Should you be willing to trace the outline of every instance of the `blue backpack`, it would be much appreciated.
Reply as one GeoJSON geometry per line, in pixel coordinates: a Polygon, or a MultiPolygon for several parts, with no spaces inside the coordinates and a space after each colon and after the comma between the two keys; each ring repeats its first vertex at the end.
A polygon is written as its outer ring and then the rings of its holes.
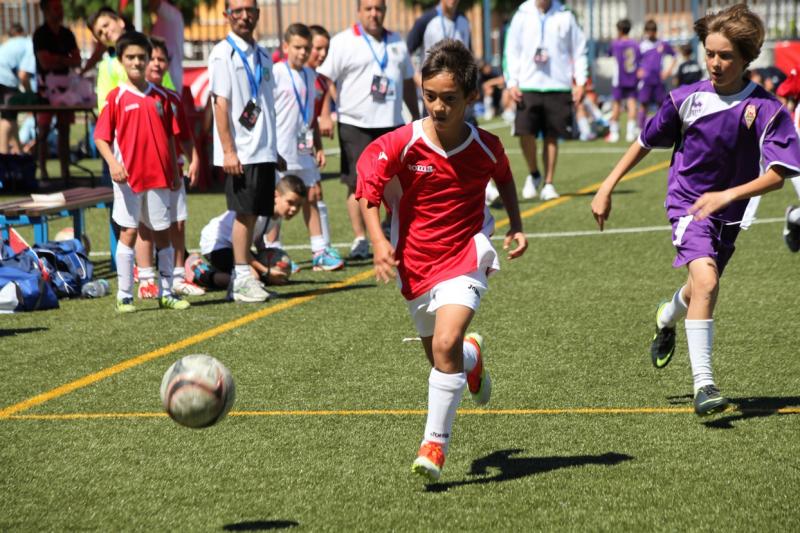
{"type": "Polygon", "coordinates": [[[20,302],[15,311],[31,311],[58,308],[59,304],[57,296],[51,285],[43,279],[42,274],[38,267],[38,263],[32,254],[27,251],[7,258],[0,258],[0,288],[12,282],[17,286],[17,292],[21,297],[20,302]]]}
{"type": "Polygon", "coordinates": [[[52,283],[59,297],[71,297],[80,296],[82,286],[93,279],[93,265],[86,255],[84,246],[77,238],[64,241],[50,241],[35,246],[34,251],[43,262],[52,283]]]}

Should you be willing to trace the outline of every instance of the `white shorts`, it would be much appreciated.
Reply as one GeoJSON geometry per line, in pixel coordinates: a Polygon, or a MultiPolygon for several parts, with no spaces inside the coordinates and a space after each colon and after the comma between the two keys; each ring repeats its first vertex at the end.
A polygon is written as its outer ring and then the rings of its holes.
{"type": "Polygon", "coordinates": [[[113,182],[114,200],[112,215],[113,220],[120,226],[126,228],[137,228],[140,221],[154,231],[167,230],[170,226],[170,189],[151,189],[138,193],[134,193],[128,184],[113,182]]]}
{"type": "Polygon", "coordinates": [[[321,181],[321,175],[318,167],[308,168],[288,170],[284,172],[276,171],[276,183],[283,177],[287,175],[294,175],[300,178],[307,187],[311,187],[317,184],[321,181]]]}
{"type": "Polygon", "coordinates": [[[177,190],[170,190],[170,212],[171,222],[173,223],[181,221],[186,221],[188,217],[188,213],[186,197],[187,197],[184,181],[182,178],[180,181],[180,188],[177,190]]]}
{"type": "Polygon", "coordinates": [[[437,309],[445,305],[455,304],[464,306],[477,311],[482,297],[488,289],[486,275],[477,271],[440,282],[423,295],[407,303],[411,317],[420,336],[429,337],[433,335],[435,326],[435,314],[437,309]]]}

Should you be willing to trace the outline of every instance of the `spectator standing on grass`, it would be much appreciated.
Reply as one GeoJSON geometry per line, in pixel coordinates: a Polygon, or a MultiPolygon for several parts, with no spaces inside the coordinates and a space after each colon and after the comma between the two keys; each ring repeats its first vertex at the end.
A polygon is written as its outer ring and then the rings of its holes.
{"type": "Polygon", "coordinates": [[[216,44],[209,57],[210,87],[214,120],[214,165],[224,169],[227,209],[236,213],[232,231],[234,261],[230,296],[233,301],[254,303],[266,301],[270,295],[252,274],[249,264],[249,249],[256,220],[259,216],[272,216],[274,207],[275,176],[278,157],[276,139],[276,117],[273,93],[272,61],[268,53],[255,41],[254,32],[260,13],[256,0],[230,0],[225,3],[224,16],[232,29],[224,40],[216,44]]]}
{"type": "MultiPolygon", "coordinates": [[[[31,92],[32,88],[31,81],[36,72],[36,61],[33,49],[32,40],[26,36],[23,28],[20,24],[16,23],[11,25],[9,32],[9,37],[0,47],[0,104],[9,104],[12,96],[20,93],[20,89],[27,93],[31,92]]],[[[16,112],[5,111],[0,114],[0,154],[15,153],[21,153],[21,148],[19,143],[16,112]]]]}
{"type": "Polygon", "coordinates": [[[704,46],[706,66],[711,78],[672,91],[659,110],[601,185],[590,206],[601,231],[611,211],[611,193],[619,181],[654,148],[673,148],[665,205],[672,228],[672,242],[676,249],[673,267],[687,266],[688,281],[656,308],[656,331],[651,344],[651,361],[658,370],[666,367],[674,355],[677,322],[684,319],[692,375],[695,414],[703,416],[726,410],[730,403],[719,391],[712,370],[712,350],[715,333],[713,314],[719,291],[719,280],[735,249],[734,245],[741,227],[748,224],[747,199],[780,188],[785,179],[800,174],[800,154],[798,137],[788,113],[777,99],[761,87],[743,78],[746,68],[760,53],[765,33],[763,22],[742,3],[696,20],[694,28],[704,46]]]}
{"type": "MultiPolygon", "coordinates": [[[[38,78],[38,90],[40,95],[45,95],[48,87],[48,78],[55,76],[67,76],[71,70],[80,67],[81,57],[74,34],[63,25],[64,14],[61,0],[41,0],[40,5],[46,22],[33,33],[33,46],[36,59],[36,70],[38,78]]],[[[74,120],[74,112],[55,112],[58,136],[58,154],[62,179],[69,179],[70,148],[70,125],[74,120]]],[[[40,174],[44,180],[48,177],[46,163],[48,152],[47,141],[54,113],[41,111],[36,117],[38,132],[37,140],[40,174]]]]}
{"type": "MultiPolygon", "coordinates": [[[[404,102],[414,120],[420,117],[413,78],[414,72],[406,44],[400,35],[384,28],[386,0],[358,0],[358,23],[334,36],[331,41],[328,56],[317,72],[336,84],[337,94],[338,131],[341,153],[341,179],[347,186],[347,208],[354,236],[349,259],[365,259],[371,256],[363,220],[355,196],[357,178],[356,165],[359,156],[370,142],[404,123],[402,112],[404,102]]],[[[319,119],[321,130],[331,123],[329,107],[324,106],[319,119]]]]}
{"type": "Polygon", "coordinates": [[[513,134],[520,137],[521,148],[529,169],[522,191],[523,198],[532,199],[540,195],[542,200],[551,200],[560,197],[553,184],[558,152],[558,140],[573,138],[573,102],[579,103],[583,98],[588,75],[585,37],[573,13],[558,0],[526,0],[514,15],[508,28],[504,50],[504,73],[510,97],[518,104],[513,134]],[[542,159],[545,171],[544,178],[538,170],[535,139],[540,133],[544,136],[542,159]]]}

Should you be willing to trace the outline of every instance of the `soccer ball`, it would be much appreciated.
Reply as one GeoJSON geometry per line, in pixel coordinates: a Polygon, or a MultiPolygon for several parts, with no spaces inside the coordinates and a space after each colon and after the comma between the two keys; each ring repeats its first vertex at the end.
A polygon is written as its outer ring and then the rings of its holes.
{"type": "Polygon", "coordinates": [[[292,264],[291,259],[285,251],[279,248],[266,248],[258,253],[256,259],[261,263],[269,268],[270,275],[268,280],[270,284],[282,284],[287,282],[292,272],[292,264]]]}
{"type": "Polygon", "coordinates": [[[204,428],[215,424],[225,417],[230,410],[235,400],[235,386],[232,375],[228,369],[214,357],[202,354],[184,356],[170,366],[164,375],[161,383],[160,394],[164,408],[171,418],[181,425],[192,428],[204,428]]]}
{"type": "MultiPolygon", "coordinates": [[[[71,240],[75,238],[74,233],[74,227],[65,227],[57,232],[54,237],[54,241],[67,241],[71,240]]],[[[85,249],[87,254],[89,253],[91,248],[91,244],[88,235],[84,234],[79,237],[85,249]]]]}

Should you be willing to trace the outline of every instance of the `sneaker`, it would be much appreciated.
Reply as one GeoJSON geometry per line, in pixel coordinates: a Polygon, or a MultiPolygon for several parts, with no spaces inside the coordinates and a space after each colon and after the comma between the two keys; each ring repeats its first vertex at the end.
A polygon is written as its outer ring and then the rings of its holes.
{"type": "Polygon", "coordinates": [[[298,273],[301,269],[300,265],[294,261],[290,259],[290,274],[294,274],[298,273]]]}
{"type": "Polygon", "coordinates": [[[486,187],[486,194],[485,203],[490,206],[495,204],[498,200],[500,198],[500,194],[493,181],[489,181],[486,187]]]}
{"type": "Polygon", "coordinates": [[[730,406],[729,400],[723,397],[716,385],[707,385],[700,388],[696,393],[694,399],[694,407],[695,413],[699,416],[705,416],[726,411],[730,406]]]}
{"type": "Polygon", "coordinates": [[[233,301],[247,303],[257,303],[267,301],[270,295],[255,278],[249,276],[243,280],[234,279],[232,285],[231,298],[233,301]]]}
{"type": "Polygon", "coordinates": [[[476,405],[484,405],[488,403],[491,395],[491,379],[488,372],[484,367],[483,362],[483,347],[482,349],[483,340],[482,336],[476,333],[470,333],[466,335],[464,340],[471,343],[476,347],[478,352],[477,363],[473,369],[467,375],[467,384],[473,400],[476,405]]]}
{"type": "Polygon", "coordinates": [[[180,296],[201,296],[205,294],[205,290],[192,282],[181,278],[174,278],[172,289],[173,293],[180,296]]]}
{"type": "Polygon", "coordinates": [[[785,225],[783,230],[783,234],[785,242],[790,251],[794,253],[800,251],[800,224],[790,222],[789,217],[792,212],[799,207],[797,206],[791,205],[786,209],[785,216],[785,225]]]}
{"type": "Polygon", "coordinates": [[[133,304],[133,298],[124,298],[116,300],[116,311],[119,313],[131,313],[136,311],[136,307],[133,304]]]}
{"type": "Polygon", "coordinates": [[[613,143],[618,143],[620,139],[619,132],[609,132],[609,134],[605,137],[606,142],[613,143]]]}
{"type": "Polygon", "coordinates": [[[501,116],[504,121],[508,124],[512,124],[515,122],[516,112],[512,109],[506,109],[502,112],[501,116]]]}
{"type": "Polygon", "coordinates": [[[337,257],[329,252],[330,248],[326,248],[326,249],[315,254],[312,259],[312,269],[315,271],[333,271],[342,269],[344,266],[344,262],[341,258],[337,257]]]}
{"type": "Polygon", "coordinates": [[[445,460],[445,456],[442,444],[428,441],[422,443],[417,456],[411,467],[412,472],[425,478],[430,482],[436,482],[440,477],[442,468],[445,460]]]}
{"type": "Polygon", "coordinates": [[[535,177],[529,174],[526,178],[526,180],[522,190],[522,195],[523,199],[535,199],[538,195],[538,190],[542,182],[543,178],[539,175],[535,177]]]}
{"type": "Polygon", "coordinates": [[[158,300],[159,308],[164,309],[184,310],[190,308],[190,303],[186,300],[181,299],[174,295],[169,295],[167,296],[163,296],[158,300]]]}
{"type": "Polygon", "coordinates": [[[556,199],[560,197],[560,196],[557,192],[552,184],[548,183],[541,189],[540,196],[543,201],[548,201],[556,199]]]}
{"type": "Polygon", "coordinates": [[[159,290],[157,285],[153,279],[147,280],[140,280],[138,287],[138,298],[142,300],[150,299],[154,299],[158,297],[159,290]]]}
{"type": "Polygon", "coordinates": [[[626,142],[631,143],[636,140],[637,136],[634,130],[633,130],[626,132],[626,142]]]}
{"type": "Polygon", "coordinates": [[[356,238],[353,242],[348,258],[352,260],[355,259],[368,259],[372,256],[370,252],[368,239],[362,238],[356,238]]]}
{"type": "MultiPolygon", "coordinates": [[[[656,327],[656,332],[651,343],[650,351],[652,363],[655,368],[660,369],[664,368],[671,360],[674,354],[675,348],[676,333],[675,328],[668,327],[660,328],[656,327]]],[[[656,317],[660,316],[662,310],[669,302],[665,300],[658,305],[656,317]]]]}

